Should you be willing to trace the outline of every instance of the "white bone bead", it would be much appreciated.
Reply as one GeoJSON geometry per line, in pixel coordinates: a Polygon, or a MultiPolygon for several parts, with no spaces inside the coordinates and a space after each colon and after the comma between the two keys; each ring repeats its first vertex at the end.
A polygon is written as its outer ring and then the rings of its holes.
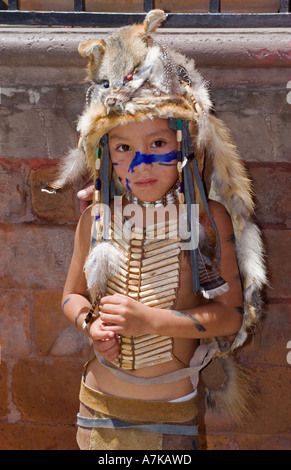
{"type": "Polygon", "coordinates": [[[180,254],[180,248],[176,248],[178,249],[174,249],[169,252],[168,251],[152,256],[151,258],[145,259],[142,262],[142,266],[144,267],[156,262],[160,260],[161,261],[169,258],[169,255],[172,259],[172,257],[180,254]]]}
{"type": "Polygon", "coordinates": [[[167,240],[161,240],[156,242],[150,243],[152,244],[148,243],[145,239],[144,246],[144,251],[145,253],[150,252],[159,248],[165,247],[167,246],[171,247],[170,246],[177,243],[177,239],[170,240],[166,239],[167,240]]]}
{"type": "Polygon", "coordinates": [[[159,247],[152,250],[144,253],[144,259],[149,258],[156,255],[157,254],[167,253],[171,253],[173,251],[171,250],[179,249],[180,251],[180,242],[179,242],[168,245],[167,245],[163,247],[159,247]]]}
{"type": "Polygon", "coordinates": [[[164,279],[164,276],[161,277],[163,278],[159,281],[154,282],[150,282],[146,284],[142,284],[140,287],[140,292],[142,293],[140,294],[141,296],[144,291],[149,291],[164,285],[173,285],[177,286],[178,285],[178,281],[176,277],[171,277],[164,279]]]}
{"type": "MultiPolygon", "coordinates": [[[[143,280],[146,279],[151,278],[149,277],[155,276],[166,273],[168,273],[169,269],[168,266],[167,266],[157,269],[156,269],[150,272],[147,272],[141,273],[141,277],[143,280]]],[[[176,263],[171,266],[172,269],[178,269],[179,267],[179,263],[176,263]]]]}
{"type": "Polygon", "coordinates": [[[135,267],[140,267],[141,265],[141,261],[131,260],[133,261],[130,261],[129,265],[135,267]]]}
{"type": "Polygon", "coordinates": [[[171,302],[175,300],[175,296],[174,294],[171,296],[163,297],[162,300],[158,299],[159,300],[153,300],[146,302],[142,302],[144,305],[153,306],[157,307],[161,305],[167,301],[167,302],[171,302]]]}
{"type": "Polygon", "coordinates": [[[142,298],[142,303],[147,303],[154,300],[163,299],[163,300],[169,296],[170,298],[175,298],[175,289],[167,289],[165,293],[164,289],[162,292],[158,292],[156,293],[142,298]],[[172,297],[170,297],[171,295],[172,297]]]}
{"type": "Polygon", "coordinates": [[[150,289],[145,290],[139,293],[140,298],[146,300],[147,297],[151,295],[154,295],[155,292],[159,293],[161,292],[165,292],[168,290],[176,289],[178,285],[178,283],[171,283],[173,284],[168,284],[160,286],[156,286],[150,289]]]}
{"type": "MultiPolygon", "coordinates": [[[[142,290],[144,285],[145,286],[148,285],[150,283],[152,284],[160,281],[164,281],[173,277],[171,276],[177,275],[177,277],[179,272],[176,268],[176,270],[169,272],[169,270],[163,273],[159,273],[156,275],[152,274],[154,273],[149,273],[153,275],[148,276],[148,278],[147,280],[146,275],[143,275],[146,277],[142,278],[141,289],[142,290]]],[[[177,281],[178,283],[178,278],[177,281]]]]}
{"type": "Polygon", "coordinates": [[[171,265],[175,262],[178,262],[179,259],[178,256],[174,256],[173,258],[167,259],[159,262],[153,263],[148,264],[147,266],[143,266],[141,269],[142,274],[151,270],[155,270],[158,268],[165,266],[171,265]]]}

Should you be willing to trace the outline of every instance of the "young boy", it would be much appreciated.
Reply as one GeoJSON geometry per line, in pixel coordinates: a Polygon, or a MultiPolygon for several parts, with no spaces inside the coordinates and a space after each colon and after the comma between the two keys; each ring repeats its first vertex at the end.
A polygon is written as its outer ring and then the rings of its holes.
{"type": "MultiPolygon", "coordinates": [[[[79,46],[80,54],[90,57],[90,78],[93,83],[89,90],[87,106],[78,126],[81,133],[80,149],[84,150],[87,166],[95,177],[94,202],[82,214],[76,232],[74,251],[63,294],[63,310],[68,319],[93,342],[94,356],[87,365],[81,385],[77,440],[81,449],[141,450],[197,448],[197,386],[199,373],[216,355],[226,358],[227,352],[243,343],[246,336],[246,329],[259,317],[253,300],[264,280],[259,234],[249,219],[252,209],[249,181],[226,130],[220,121],[209,114],[211,104],[201,77],[188,60],[153,43],[151,35],[164,19],[164,12],[155,9],[147,15],[144,24],[122,29],[104,41],[88,41],[79,46]],[[228,207],[206,197],[201,177],[206,149],[213,155],[212,191],[228,207]],[[256,242],[255,268],[247,263],[243,254],[249,230],[256,242]],[[198,222],[193,215],[195,204],[199,206],[199,241],[194,233],[198,222]],[[240,274],[248,293],[243,295],[240,274]],[[218,341],[215,337],[228,337],[218,341]]],[[[231,407],[236,410],[237,398],[231,396],[231,407]]]]}
{"type": "MultiPolygon", "coordinates": [[[[134,336],[147,334],[165,336],[173,338],[173,357],[166,362],[127,372],[138,377],[155,377],[187,367],[197,347],[197,339],[201,338],[234,334],[240,329],[242,318],[239,310],[243,304],[240,280],[238,274],[231,221],[223,206],[213,201],[209,206],[221,240],[220,274],[228,283],[229,291],[213,300],[211,304],[199,306],[193,292],[190,259],[181,253],[179,283],[173,310],[146,306],[135,300],[119,293],[101,298],[102,314],[88,326],[87,334],[93,341],[94,348],[108,361],[115,360],[121,351],[117,335],[134,336]]],[[[170,129],[167,120],[156,119],[138,123],[133,123],[123,127],[119,126],[108,133],[110,155],[117,175],[125,187],[130,165],[138,152],[145,155],[163,155],[177,149],[176,133],[170,129]]],[[[171,383],[148,385],[143,386],[126,382],[115,376],[95,358],[88,366],[85,382],[91,389],[110,395],[137,400],[158,401],[170,401],[191,394],[195,390],[189,377],[171,383]]],[[[87,208],[81,218],[77,229],[74,253],[64,290],[63,302],[65,316],[82,331],[82,325],[91,305],[87,298],[87,285],[83,268],[90,248],[91,218],[91,208],[87,208]]],[[[133,194],[142,201],[153,202],[162,198],[178,180],[177,165],[170,166],[153,163],[140,163],[130,183],[133,194]]],[[[145,218],[147,208],[143,208],[145,218]]],[[[191,412],[195,413],[194,405],[191,412]]]]}

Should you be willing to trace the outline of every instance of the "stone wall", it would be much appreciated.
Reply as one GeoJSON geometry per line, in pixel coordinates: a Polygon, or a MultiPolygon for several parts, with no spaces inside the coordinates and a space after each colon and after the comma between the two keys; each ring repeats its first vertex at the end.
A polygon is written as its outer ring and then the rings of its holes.
{"type": "MultiPolygon", "coordinates": [[[[74,189],[52,196],[41,192],[42,184],[54,176],[59,159],[77,142],[76,121],[82,110],[86,88],[83,82],[85,62],[77,54],[77,43],[93,37],[106,37],[107,31],[68,29],[20,29],[2,28],[0,49],[1,71],[0,148],[0,225],[1,274],[0,295],[0,339],[1,353],[0,376],[0,449],[77,449],[75,442],[75,418],[78,408],[78,393],[81,371],[88,354],[87,340],[70,326],[62,314],[60,306],[61,293],[72,251],[75,226],[79,216],[79,208],[74,189]]],[[[290,231],[291,225],[290,206],[291,56],[290,33],[278,30],[251,31],[163,30],[158,37],[194,56],[201,71],[210,83],[217,112],[228,124],[253,179],[257,205],[257,218],[266,244],[270,286],[266,289],[266,316],[260,329],[240,352],[241,359],[254,378],[258,398],[255,415],[241,427],[208,412],[200,418],[201,444],[208,449],[291,449],[290,408],[290,363],[287,356],[291,343],[290,302],[290,231]]]]}

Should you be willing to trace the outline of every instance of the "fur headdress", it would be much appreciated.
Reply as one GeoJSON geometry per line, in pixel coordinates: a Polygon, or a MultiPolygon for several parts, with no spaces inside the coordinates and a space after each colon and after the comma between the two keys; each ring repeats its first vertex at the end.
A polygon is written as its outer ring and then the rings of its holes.
{"type": "MultiPolygon", "coordinates": [[[[251,183],[228,130],[222,121],[213,114],[213,107],[205,81],[197,70],[194,61],[164,45],[158,44],[153,37],[156,30],[166,18],[166,14],[161,10],[152,10],[146,16],[142,24],[121,28],[104,40],[89,40],[78,45],[80,54],[89,59],[87,80],[92,83],[87,93],[85,109],[77,124],[80,135],[78,149],[70,152],[67,157],[58,179],[52,186],[57,189],[75,181],[77,177],[88,170],[92,176],[95,171],[95,152],[103,136],[116,126],[157,117],[167,119],[175,118],[187,123],[192,140],[191,144],[195,157],[192,173],[202,174],[205,163],[212,166],[208,196],[224,204],[231,216],[234,227],[238,262],[244,290],[244,302],[243,325],[231,343],[230,350],[234,350],[245,342],[247,336],[261,317],[261,300],[260,292],[266,281],[262,244],[259,231],[252,219],[254,210],[251,183]]],[[[201,192],[194,183],[196,202],[203,206],[201,192]]]]}

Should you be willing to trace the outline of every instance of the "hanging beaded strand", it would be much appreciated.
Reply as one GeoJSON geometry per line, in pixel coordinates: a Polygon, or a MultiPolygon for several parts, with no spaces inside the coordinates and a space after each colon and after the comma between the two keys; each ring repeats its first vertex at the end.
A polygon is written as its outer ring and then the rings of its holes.
{"type": "Polygon", "coordinates": [[[100,172],[102,152],[102,147],[98,146],[95,153],[95,186],[94,199],[95,203],[94,207],[95,209],[93,225],[94,223],[94,229],[96,241],[98,242],[102,240],[102,232],[100,212],[101,192],[101,185],[100,172]]]}
{"type": "Polygon", "coordinates": [[[177,149],[178,153],[177,160],[178,160],[177,165],[178,174],[179,182],[179,190],[178,199],[180,204],[184,204],[184,186],[182,172],[182,153],[181,149],[182,135],[182,121],[178,117],[177,122],[177,130],[176,134],[177,138],[177,149]]]}
{"type": "MultiPolygon", "coordinates": [[[[93,198],[94,203],[92,207],[91,214],[92,220],[91,243],[91,249],[94,247],[95,243],[99,243],[102,239],[103,233],[101,222],[101,216],[100,211],[101,207],[101,185],[102,187],[100,176],[101,161],[103,150],[101,146],[97,146],[95,153],[95,182],[94,184],[95,188],[93,198]]],[[[99,316],[99,306],[100,296],[97,295],[96,299],[92,302],[91,307],[81,327],[85,330],[93,317],[98,318],[99,316]],[[95,311],[97,307],[97,315],[95,311]]]]}

